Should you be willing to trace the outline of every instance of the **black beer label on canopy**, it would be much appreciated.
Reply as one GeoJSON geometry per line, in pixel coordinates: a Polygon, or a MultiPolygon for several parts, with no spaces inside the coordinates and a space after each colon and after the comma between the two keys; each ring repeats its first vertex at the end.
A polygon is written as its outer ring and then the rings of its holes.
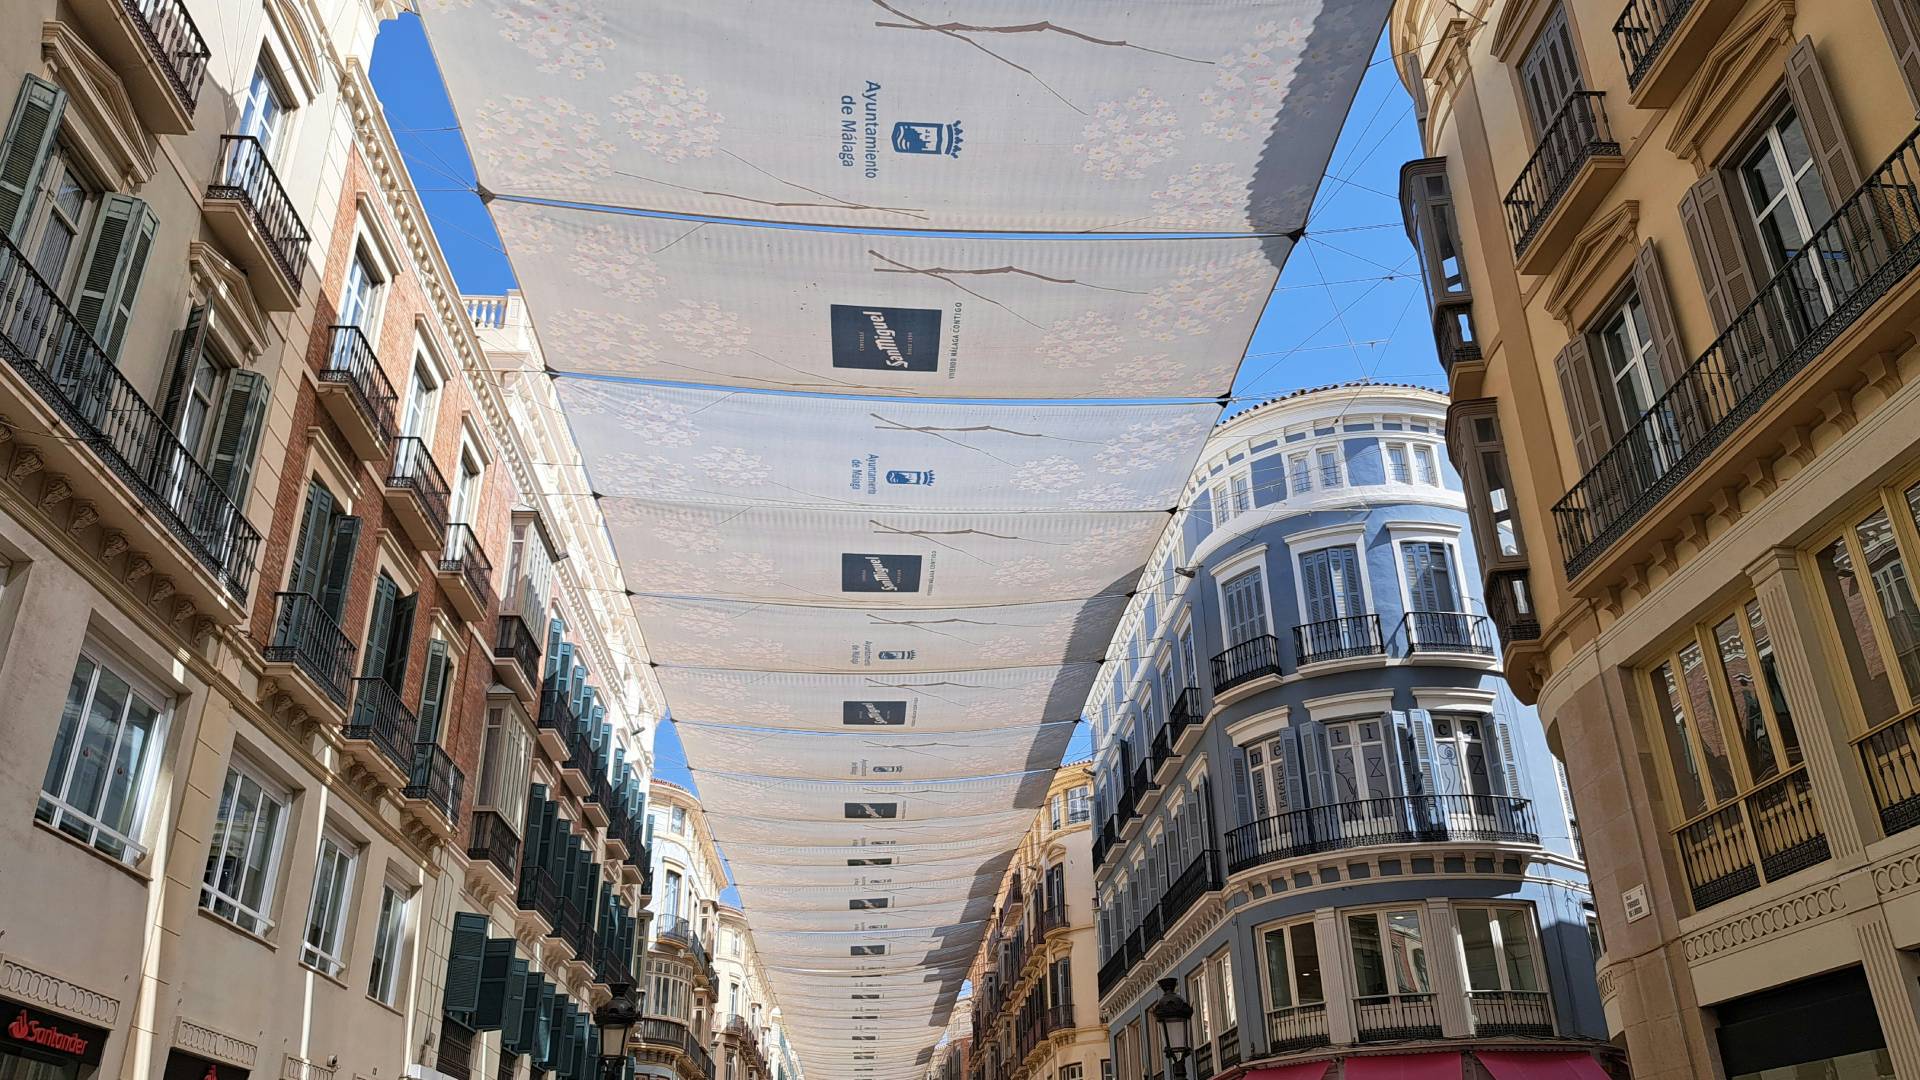
{"type": "Polygon", "coordinates": [[[842,589],[846,592],[871,592],[914,593],[919,591],[922,567],[922,556],[913,554],[842,553],[842,589]]]}
{"type": "Polygon", "coordinates": [[[854,368],[920,372],[938,371],[941,311],[937,309],[917,309],[897,307],[835,304],[830,306],[832,365],[837,368],[854,368]]]}
{"type": "Polygon", "coordinates": [[[907,709],[907,701],[848,700],[843,702],[843,726],[904,726],[907,709]]]}

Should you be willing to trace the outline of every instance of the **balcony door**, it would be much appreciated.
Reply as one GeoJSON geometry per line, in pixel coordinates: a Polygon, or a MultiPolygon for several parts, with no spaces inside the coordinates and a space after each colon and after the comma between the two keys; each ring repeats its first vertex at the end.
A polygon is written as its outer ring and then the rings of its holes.
{"type": "Polygon", "coordinates": [[[1341,545],[1305,553],[1300,558],[1302,590],[1308,627],[1303,630],[1304,646],[1309,655],[1317,655],[1362,647],[1371,639],[1363,627],[1344,621],[1367,612],[1356,547],[1341,545]]]}
{"type": "Polygon", "coordinates": [[[1397,829],[1396,823],[1401,816],[1393,797],[1398,794],[1393,786],[1387,761],[1382,720],[1377,718],[1325,724],[1326,743],[1331,759],[1331,773],[1337,821],[1330,823],[1350,834],[1349,839],[1361,839],[1397,829]]]}
{"type": "Polygon", "coordinates": [[[1227,643],[1230,648],[1268,633],[1262,573],[1257,567],[1228,580],[1222,587],[1223,606],[1226,620],[1227,643]]]}
{"type": "Polygon", "coordinates": [[[1520,71],[1524,99],[1538,139],[1544,138],[1560,109],[1573,93],[1583,88],[1580,71],[1563,7],[1556,7],[1548,16],[1538,36],[1521,64],[1520,71]]]}
{"type": "Polygon", "coordinates": [[[267,161],[272,161],[277,144],[283,130],[287,110],[282,97],[264,63],[257,65],[243,103],[238,134],[256,138],[267,161]]]}

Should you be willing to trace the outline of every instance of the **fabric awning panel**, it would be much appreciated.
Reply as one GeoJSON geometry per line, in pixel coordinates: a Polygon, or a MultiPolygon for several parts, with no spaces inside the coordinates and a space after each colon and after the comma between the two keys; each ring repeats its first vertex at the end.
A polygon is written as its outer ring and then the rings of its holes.
{"type": "Polygon", "coordinates": [[[1608,1075],[1591,1053],[1580,1051],[1488,1051],[1475,1051],[1475,1056],[1496,1080],[1609,1080],[1608,1075]]]}
{"type": "Polygon", "coordinates": [[[1461,1080],[1463,1073],[1463,1059],[1459,1051],[1417,1054],[1372,1056],[1351,1056],[1343,1059],[1343,1080],[1461,1080]]]}
{"type": "Polygon", "coordinates": [[[761,775],[797,778],[839,775],[854,778],[913,780],[949,780],[975,776],[1023,772],[1050,773],[1062,758],[1076,725],[1071,722],[950,732],[866,733],[860,731],[815,733],[719,724],[696,724],[681,720],[678,730],[700,746],[697,764],[703,771],[750,762],[761,775]]]}

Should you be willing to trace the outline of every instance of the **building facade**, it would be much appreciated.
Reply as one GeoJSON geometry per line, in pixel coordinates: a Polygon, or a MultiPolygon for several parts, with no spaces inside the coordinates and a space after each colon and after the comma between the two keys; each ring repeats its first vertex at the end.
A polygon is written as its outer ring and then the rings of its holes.
{"type": "Polygon", "coordinates": [[[974,1080],[1100,1080],[1108,1041],[1096,1007],[1095,974],[1099,962],[1094,937],[1092,839],[1092,763],[1083,761],[1063,766],[1052,779],[1044,808],[1017,846],[999,887],[997,902],[971,973],[971,1037],[966,1045],[974,1080]]]}
{"type": "Polygon", "coordinates": [[[1606,943],[1599,976],[1610,1031],[1625,1038],[1637,1076],[1920,1076],[1915,879],[1920,630],[1909,569],[1920,556],[1920,473],[1915,472],[1920,363],[1910,330],[1920,279],[1914,190],[1919,10],[1908,0],[1609,2],[1599,0],[1400,1],[1390,31],[1429,156],[1402,171],[1406,223],[1423,257],[1436,333],[1451,385],[1450,448],[1464,475],[1509,678],[1539,709],[1570,771],[1606,943]]]}
{"type": "Polygon", "coordinates": [[[1454,1068],[1569,1061],[1612,1067],[1594,976],[1590,893],[1575,850],[1556,767],[1538,721],[1504,685],[1459,478],[1446,463],[1445,398],[1418,388],[1358,385],[1303,392],[1241,413],[1219,426],[1128,611],[1086,713],[1095,730],[1098,987],[1115,1077],[1159,1076],[1169,1067],[1150,1010],[1167,978],[1194,1008],[1194,1080],[1261,1067],[1402,1054],[1450,1054],[1454,1068]]]}
{"type": "Polygon", "coordinates": [[[0,682],[12,806],[0,839],[28,871],[0,881],[0,1050],[6,1069],[177,1080],[518,1073],[536,1067],[581,1080],[591,1071],[581,1018],[618,983],[635,981],[647,862],[640,823],[659,703],[630,614],[602,597],[618,576],[596,511],[535,464],[568,460],[564,427],[532,428],[494,379],[364,73],[379,24],[398,9],[364,1],[73,3],[21,0],[0,5],[0,80],[8,104],[0,151],[0,682]],[[524,879],[549,868],[568,874],[544,909],[524,879]],[[543,788],[559,808],[534,822],[543,788]]]}

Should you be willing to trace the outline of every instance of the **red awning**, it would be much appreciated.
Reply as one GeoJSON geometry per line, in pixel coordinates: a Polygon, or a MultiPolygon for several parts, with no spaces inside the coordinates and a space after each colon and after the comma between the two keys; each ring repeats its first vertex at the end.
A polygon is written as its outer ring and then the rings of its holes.
{"type": "Polygon", "coordinates": [[[1476,1051],[1476,1056],[1496,1080],[1610,1080],[1606,1073],[1589,1053],[1573,1051],[1530,1052],[1524,1051],[1476,1051]]]}
{"type": "Polygon", "coordinates": [[[1263,1068],[1251,1071],[1244,1076],[1241,1080],[1323,1080],[1331,1063],[1327,1061],[1318,1061],[1263,1068]]]}
{"type": "Polygon", "coordinates": [[[1461,1080],[1463,1073],[1462,1058],[1460,1052],[1445,1052],[1389,1056],[1349,1057],[1344,1060],[1344,1080],[1461,1080]]]}

